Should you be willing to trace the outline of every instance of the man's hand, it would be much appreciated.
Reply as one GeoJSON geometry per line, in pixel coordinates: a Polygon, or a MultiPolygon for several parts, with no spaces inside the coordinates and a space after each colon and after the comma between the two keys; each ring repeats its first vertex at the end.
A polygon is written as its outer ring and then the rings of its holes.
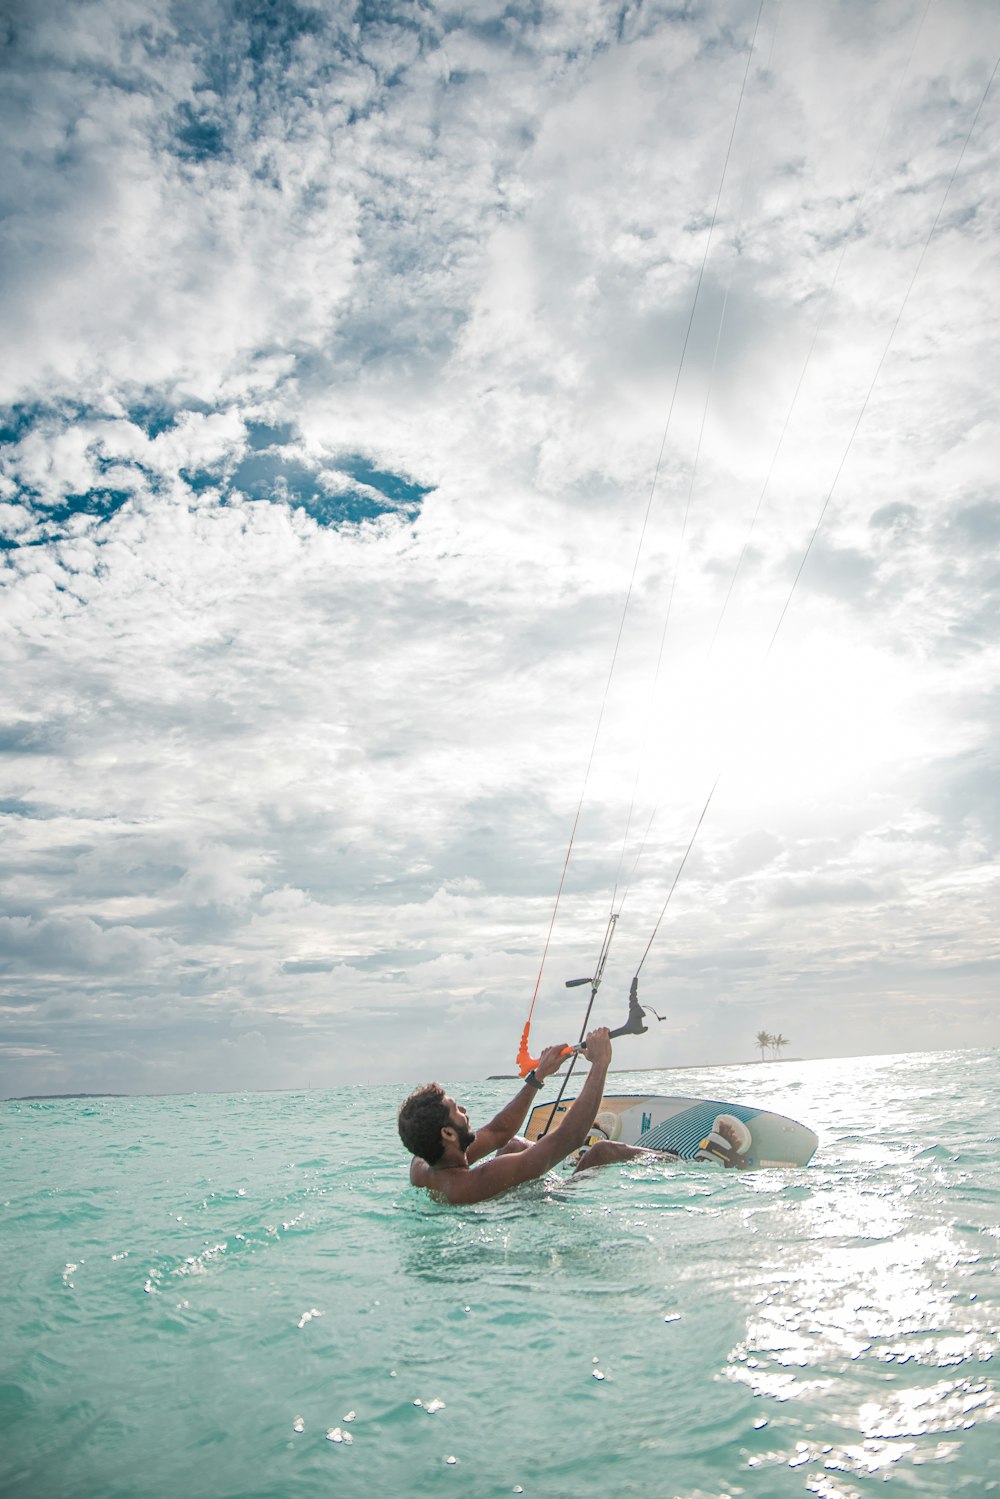
{"type": "Polygon", "coordinates": [[[612,1049],[609,1029],[605,1027],[598,1027],[588,1033],[583,1046],[583,1053],[589,1062],[609,1064],[612,1056],[612,1049]]]}
{"type": "Polygon", "coordinates": [[[557,1072],[571,1050],[563,1043],[543,1048],[538,1063],[534,1069],[536,1076],[540,1079],[550,1076],[557,1072]]]}

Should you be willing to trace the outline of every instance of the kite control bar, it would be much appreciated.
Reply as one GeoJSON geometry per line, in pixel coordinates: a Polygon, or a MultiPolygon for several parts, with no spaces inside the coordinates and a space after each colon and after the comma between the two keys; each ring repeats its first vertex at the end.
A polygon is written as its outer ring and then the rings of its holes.
{"type": "MultiPolygon", "coordinates": [[[[634,976],[630,989],[628,1018],[625,1023],[609,1032],[611,1038],[627,1035],[638,1035],[646,1032],[648,1028],[644,1021],[644,1008],[639,1004],[637,990],[638,976],[634,976]]],[[[571,1053],[575,1055],[585,1052],[585,1043],[581,1042],[569,1049],[567,1054],[571,1053]]],[[[590,978],[567,981],[566,987],[572,987],[590,983],[590,978]]],[[[663,1019],[655,1011],[651,1011],[659,1019],[663,1019]]]]}
{"type": "MultiPolygon", "coordinates": [[[[638,1035],[646,1032],[648,1028],[644,1021],[644,1007],[640,1005],[638,998],[638,974],[632,980],[630,991],[628,1016],[625,1023],[609,1032],[611,1038],[627,1035],[638,1035]]],[[[544,1138],[558,1113],[560,1103],[578,1055],[585,1054],[585,1042],[581,1040],[576,1046],[566,1048],[563,1054],[573,1057],[563,1078],[557,1097],[539,1137],[544,1138]]],[[[599,979],[582,979],[567,981],[567,987],[575,987],[590,983],[592,988],[591,1005],[599,983],[599,979]]],[[[659,1021],[665,1018],[650,1010],[659,1021]]],[[[526,1039],[522,1038],[522,1047],[526,1039]]]]}

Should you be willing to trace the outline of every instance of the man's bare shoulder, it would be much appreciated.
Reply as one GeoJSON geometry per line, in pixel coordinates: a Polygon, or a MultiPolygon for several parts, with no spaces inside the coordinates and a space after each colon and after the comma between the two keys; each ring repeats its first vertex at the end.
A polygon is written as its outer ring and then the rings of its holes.
{"type": "Polygon", "coordinates": [[[410,1184],[419,1187],[425,1187],[430,1185],[428,1178],[432,1172],[429,1165],[419,1157],[413,1156],[410,1161],[409,1174],[410,1184]]]}
{"type": "Polygon", "coordinates": [[[411,1161],[409,1175],[411,1185],[427,1191],[435,1200],[452,1203],[466,1200],[461,1192],[461,1187],[455,1182],[456,1178],[468,1177],[471,1173],[468,1168],[434,1168],[419,1158],[415,1156],[411,1161]]]}
{"type": "Polygon", "coordinates": [[[415,1157],[411,1164],[410,1180],[413,1185],[423,1188],[452,1205],[469,1205],[499,1196],[516,1186],[542,1174],[542,1169],[534,1169],[535,1164],[529,1151],[495,1157],[471,1167],[434,1168],[415,1157]]]}

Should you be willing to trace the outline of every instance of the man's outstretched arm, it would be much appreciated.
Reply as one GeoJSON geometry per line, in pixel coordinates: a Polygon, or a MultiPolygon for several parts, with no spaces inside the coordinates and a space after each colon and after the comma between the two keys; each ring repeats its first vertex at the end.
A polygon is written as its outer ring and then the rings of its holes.
{"type": "Polygon", "coordinates": [[[612,1052],[607,1028],[600,1028],[588,1034],[585,1054],[590,1062],[590,1069],[579,1095],[570,1107],[559,1126],[526,1150],[501,1156],[468,1170],[441,1171],[434,1185],[452,1204],[471,1204],[494,1197],[521,1183],[542,1176],[556,1164],[584,1144],[599,1107],[612,1052]]]}
{"type": "MultiPolygon", "coordinates": [[[[476,1138],[468,1150],[467,1157],[470,1165],[505,1146],[518,1133],[531,1109],[539,1102],[538,1089],[527,1082],[509,1103],[486,1125],[476,1131],[476,1138]]],[[[541,1079],[553,1075],[565,1059],[568,1048],[564,1043],[544,1048],[534,1073],[541,1079]]]]}

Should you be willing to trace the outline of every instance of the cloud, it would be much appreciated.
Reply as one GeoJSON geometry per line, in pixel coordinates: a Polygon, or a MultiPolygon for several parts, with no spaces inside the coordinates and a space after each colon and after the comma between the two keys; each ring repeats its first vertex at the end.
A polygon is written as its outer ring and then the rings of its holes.
{"type": "Polygon", "coordinates": [[[924,1045],[951,1044],[946,1007],[962,999],[969,1038],[996,1039],[986,950],[997,839],[990,746],[996,740],[997,432],[992,94],[947,189],[985,85],[993,12],[970,0],[925,15],[846,5],[765,13],[734,132],[752,18],[729,0],[694,10],[583,4],[380,7],[377,18],[311,6],[150,8],[143,0],[102,0],[70,11],[47,1],[11,14],[6,69],[7,200],[0,274],[0,514],[5,707],[1,720],[6,1078],[153,1088],[298,1081],[503,1070],[527,1008],[585,775],[587,784],[540,1001],[540,1026],[573,1031],[577,1012],[561,984],[593,962],[614,890],[628,891],[602,999],[622,998],[717,775],[718,786],[643,974],[648,992],[678,1006],[646,1057],[697,1061],[747,1056],[761,1023],[797,1034],[801,1051],[885,1045],[887,1009],[924,1045]],[[848,1025],[828,1021],[853,984],[848,1025]]]}
{"type": "Polygon", "coordinates": [[[857,879],[813,878],[784,879],[775,885],[771,897],[778,906],[794,906],[814,904],[845,904],[853,907],[878,900],[888,892],[879,890],[869,882],[857,879]]]}
{"type": "Polygon", "coordinates": [[[152,937],[127,927],[103,929],[88,917],[62,918],[34,921],[24,917],[1,917],[0,922],[0,964],[9,971],[16,965],[52,978],[62,975],[131,973],[150,964],[160,955],[161,945],[152,937]]]}

